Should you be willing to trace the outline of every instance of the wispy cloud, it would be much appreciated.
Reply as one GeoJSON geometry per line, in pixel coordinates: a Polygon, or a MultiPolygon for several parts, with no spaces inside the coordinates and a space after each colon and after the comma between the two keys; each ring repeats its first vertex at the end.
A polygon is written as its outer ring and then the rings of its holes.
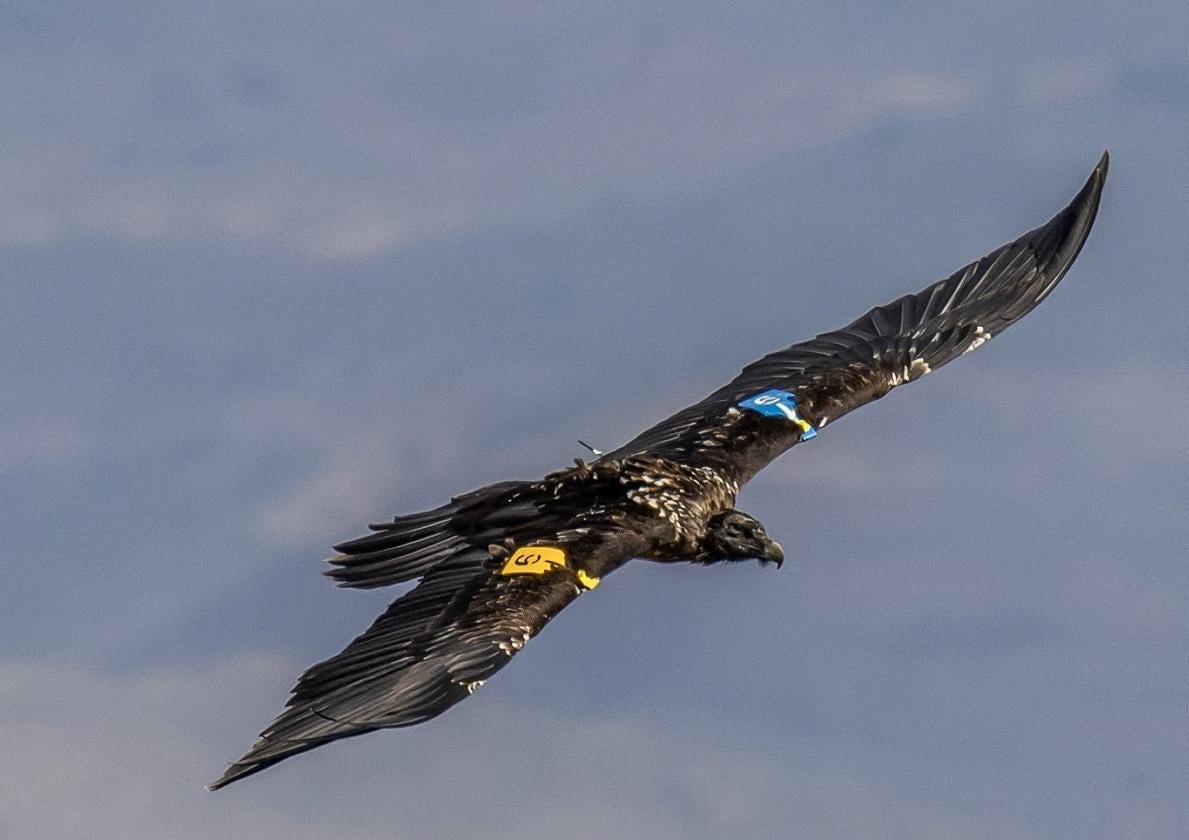
{"type": "Polygon", "coordinates": [[[485,448],[474,418],[464,413],[453,413],[449,424],[432,424],[426,419],[433,406],[448,405],[452,395],[464,390],[460,383],[422,386],[412,401],[393,388],[375,389],[318,376],[286,388],[242,395],[229,401],[222,413],[223,443],[209,467],[218,470],[280,454],[309,465],[268,493],[253,516],[255,534],[262,547],[289,548],[314,542],[326,546],[353,528],[362,529],[364,522],[381,520],[390,515],[397,498],[413,499],[411,503],[433,506],[442,502],[424,487],[428,484],[433,488],[463,464],[475,465],[485,448]]]}
{"type": "MultiPolygon", "coordinates": [[[[455,838],[481,823],[486,836],[501,838],[657,838],[876,836],[894,838],[1088,836],[1037,818],[1036,799],[1094,790],[1101,819],[1089,836],[1120,836],[1146,802],[1168,807],[1178,789],[1171,779],[1140,781],[1130,788],[1113,782],[1125,763],[1157,769],[1177,750],[1167,737],[1186,722],[1169,697],[1155,717],[1131,717],[1127,743],[1096,728],[1135,692],[1167,691],[1168,682],[1123,688],[1134,673],[1099,671],[1089,651],[1063,655],[1042,646],[1012,656],[958,660],[942,655],[909,662],[878,663],[898,649],[893,643],[872,651],[869,664],[846,655],[832,664],[811,659],[807,673],[785,674],[786,660],[771,660],[763,673],[733,662],[760,691],[787,690],[829,668],[866,669],[832,704],[831,710],[790,708],[787,700],[767,711],[768,720],[710,724],[706,697],[628,714],[552,707],[494,681],[482,695],[424,727],[373,734],[321,748],[213,795],[202,788],[276,710],[295,670],[294,663],[258,655],[205,665],[116,674],[79,667],[0,661],[0,790],[5,828],[15,835],[45,838],[197,838],[249,832],[255,837],[455,838]],[[1085,727],[1083,749],[1104,749],[1110,760],[1069,763],[1073,755],[1055,754],[1042,764],[1043,780],[1018,771],[1021,733],[1067,748],[1051,727],[1085,727]],[[1070,721],[1036,709],[1066,691],[1093,685],[1101,699],[1083,703],[1070,721]],[[820,718],[816,726],[788,729],[788,714],[820,718]],[[850,733],[844,723],[862,712],[869,729],[850,733]],[[756,738],[776,726],[781,738],[756,738]],[[582,778],[577,790],[563,780],[582,778]],[[906,707],[927,700],[929,709],[906,707]]],[[[736,701],[710,701],[720,713],[736,701]]]]}
{"type": "MultiPolygon", "coordinates": [[[[10,86],[8,117],[0,111],[0,137],[12,163],[0,177],[0,189],[8,198],[0,218],[0,238],[11,244],[39,244],[99,235],[139,242],[207,238],[276,243],[324,258],[351,260],[373,256],[425,238],[487,225],[535,222],[586,206],[605,195],[658,196],[724,175],[783,151],[825,144],[864,130],[885,117],[925,118],[967,107],[977,100],[978,87],[968,79],[946,73],[874,68],[849,59],[814,67],[793,57],[759,60],[742,44],[693,31],[645,49],[633,48],[631,72],[617,76],[605,70],[626,48],[618,33],[597,39],[539,71],[587,78],[576,96],[541,95],[529,75],[513,73],[501,82],[503,95],[529,97],[523,108],[469,108],[465,122],[430,101],[475,96],[469,85],[485,82],[456,78],[447,67],[412,76],[401,49],[419,52],[417,30],[439,24],[402,20],[396,29],[407,33],[379,57],[350,50],[312,74],[299,31],[278,30],[265,56],[248,36],[214,40],[211,32],[233,28],[240,13],[222,12],[196,29],[171,29],[172,51],[79,51],[48,32],[46,50],[37,56],[8,51],[0,61],[8,78],[39,77],[37,87],[10,86]],[[18,119],[36,109],[45,120],[18,119]]],[[[518,36],[496,29],[489,34],[485,49],[518,36]]],[[[97,46],[114,36],[102,27],[85,38],[97,46]]],[[[337,22],[354,39],[359,19],[337,22]]],[[[150,22],[138,16],[127,23],[136,31],[150,22]]]]}
{"type": "MultiPolygon", "coordinates": [[[[119,678],[83,669],[0,663],[0,726],[6,746],[0,758],[5,827],[16,836],[121,838],[194,838],[249,833],[255,837],[392,837],[454,838],[480,820],[492,838],[628,837],[688,838],[732,835],[780,838],[861,833],[893,824],[898,829],[883,836],[912,836],[912,832],[945,825],[969,837],[991,837],[1003,825],[981,825],[936,801],[889,801],[884,784],[854,772],[851,760],[836,761],[810,740],[802,740],[785,758],[755,756],[713,735],[699,739],[636,719],[594,714],[570,715],[513,705],[493,697],[483,708],[436,722],[435,727],[378,734],[326,748],[215,795],[201,789],[262,721],[255,721],[265,695],[282,685],[283,662],[255,657],[194,669],[119,678]],[[477,765],[485,770],[488,785],[457,787],[477,765]],[[564,782],[576,773],[585,780],[577,788],[564,782]]],[[[875,764],[887,770],[904,757],[884,758],[875,764]]]]}

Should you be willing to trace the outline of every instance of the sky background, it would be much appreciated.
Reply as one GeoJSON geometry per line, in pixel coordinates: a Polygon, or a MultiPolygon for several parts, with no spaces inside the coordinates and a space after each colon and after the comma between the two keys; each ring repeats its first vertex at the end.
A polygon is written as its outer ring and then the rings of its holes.
{"type": "Polygon", "coordinates": [[[0,525],[5,554],[0,616],[0,838],[180,840],[191,838],[781,838],[1182,838],[1189,833],[1189,358],[1185,267],[1189,260],[1189,7],[1179,2],[570,3],[0,2],[0,525]],[[581,455],[578,437],[608,449],[731,378],[744,363],[923,286],[1047,219],[1075,193],[1105,147],[1114,158],[1096,230],[1067,280],[1033,315],[973,355],[847,418],[760,475],[739,499],[786,548],[786,567],[663,568],[637,562],[573,605],[474,698],[425,726],[334,743],[212,795],[202,790],[278,711],[300,669],[341,649],[394,595],[335,590],[318,572],[330,546],[395,513],[421,510],[491,480],[536,477],[581,455]]]}

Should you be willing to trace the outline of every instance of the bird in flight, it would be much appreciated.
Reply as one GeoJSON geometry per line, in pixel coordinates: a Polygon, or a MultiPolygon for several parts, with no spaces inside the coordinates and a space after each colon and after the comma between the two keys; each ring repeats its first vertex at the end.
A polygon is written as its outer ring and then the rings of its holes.
{"type": "Polygon", "coordinates": [[[331,740],[427,721],[473,693],[564,608],[631,559],[704,564],[750,560],[781,565],[784,552],[754,517],[733,508],[740,488],[775,457],[818,434],[845,414],[972,351],[1028,313],[1052,291],[1078,255],[1094,221],[1109,162],[1105,153],[1078,195],[1050,221],[924,289],[874,309],[846,326],[764,356],[709,396],[649,428],[618,449],[536,480],[496,483],[456,497],[442,507],[369,526],[372,533],[336,546],[327,574],[344,587],[373,588],[419,580],[342,652],[308,669],[298,680],[285,709],[264,731],[251,749],[208,788],[213,790],[331,740]]]}

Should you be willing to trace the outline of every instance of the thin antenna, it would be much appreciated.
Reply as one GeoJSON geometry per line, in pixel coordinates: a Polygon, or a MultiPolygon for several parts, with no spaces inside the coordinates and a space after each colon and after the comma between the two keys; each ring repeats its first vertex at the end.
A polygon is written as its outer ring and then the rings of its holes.
{"type": "Polygon", "coordinates": [[[604,452],[592,446],[579,438],[578,443],[586,449],[596,456],[602,456],[604,452]]]}

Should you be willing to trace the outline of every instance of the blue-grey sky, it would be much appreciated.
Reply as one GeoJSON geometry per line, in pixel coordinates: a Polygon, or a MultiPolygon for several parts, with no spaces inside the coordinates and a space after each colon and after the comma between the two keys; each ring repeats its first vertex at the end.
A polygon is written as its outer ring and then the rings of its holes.
{"type": "Polygon", "coordinates": [[[44,838],[569,838],[1183,838],[1189,831],[1189,478],[1186,266],[1189,262],[1189,8],[1178,2],[790,3],[773,3],[149,3],[0,2],[0,522],[6,557],[0,627],[0,836],[44,838]],[[1073,195],[1105,147],[1114,161],[1097,227],[1069,278],[1034,314],[975,354],[857,413],[765,471],[739,499],[787,548],[785,569],[630,566],[569,609],[474,698],[427,725],[332,744],[213,795],[202,790],[279,709],[297,673],[362,631],[393,594],[338,591],[317,573],[329,546],[394,513],[418,510],[491,480],[535,477],[582,454],[577,437],[608,448],[722,383],[748,361],[922,286],[1046,219],[1073,195]]]}

